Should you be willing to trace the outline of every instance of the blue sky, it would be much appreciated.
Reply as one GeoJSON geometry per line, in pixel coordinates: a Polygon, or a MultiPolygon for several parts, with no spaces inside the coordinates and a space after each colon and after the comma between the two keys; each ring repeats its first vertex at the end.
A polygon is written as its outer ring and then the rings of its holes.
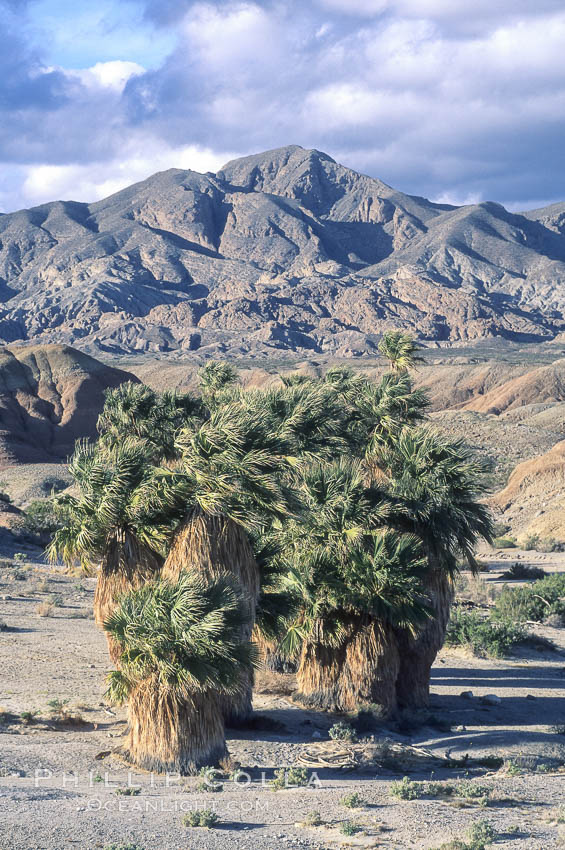
{"type": "Polygon", "coordinates": [[[565,200],[565,8],[561,0],[329,0],[118,0],[0,0],[0,210],[7,211],[59,198],[93,201],[165,167],[215,170],[229,158],[292,143],[322,149],[346,165],[371,174],[404,191],[454,203],[470,203],[491,198],[518,210],[565,200]]]}

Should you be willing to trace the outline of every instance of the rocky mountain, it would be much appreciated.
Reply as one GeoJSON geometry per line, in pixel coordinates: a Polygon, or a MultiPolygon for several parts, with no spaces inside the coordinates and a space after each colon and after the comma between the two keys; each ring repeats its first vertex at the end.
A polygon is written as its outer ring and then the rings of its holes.
{"type": "Polygon", "coordinates": [[[198,351],[202,356],[227,354],[253,356],[270,352],[299,351],[349,356],[373,351],[383,330],[402,326],[422,339],[452,343],[494,337],[524,341],[549,340],[565,329],[565,204],[517,215],[492,202],[453,208],[404,194],[341,165],[324,153],[292,146],[230,162],[216,174],[171,169],[94,204],[60,201],[0,216],[0,340],[5,343],[38,342],[72,343],[92,352],[198,351]]]}
{"type": "Polygon", "coordinates": [[[103,406],[105,389],[130,380],[138,382],[137,378],[124,371],[103,364],[88,355],[66,346],[52,345],[6,348],[0,352],[0,469],[22,463],[52,463],[66,459],[73,451],[75,439],[95,436],[97,418],[103,406]]]}

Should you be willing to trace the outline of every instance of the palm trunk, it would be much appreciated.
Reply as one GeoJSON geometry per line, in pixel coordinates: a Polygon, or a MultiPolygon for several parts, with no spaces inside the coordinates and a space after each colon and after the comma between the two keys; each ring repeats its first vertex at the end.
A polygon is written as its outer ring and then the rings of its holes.
{"type": "MultiPolygon", "coordinates": [[[[163,564],[163,559],[153,551],[142,545],[131,535],[123,535],[112,540],[105,555],[98,576],[94,599],[94,616],[96,624],[102,628],[104,623],[116,607],[118,598],[125,593],[137,589],[157,576],[163,564]]],[[[113,663],[117,664],[121,652],[119,644],[106,632],[109,654],[113,663]]]]}
{"type": "Polygon", "coordinates": [[[400,656],[400,669],[397,684],[397,701],[402,707],[417,708],[426,707],[429,703],[429,693],[431,668],[439,651],[443,646],[454,594],[453,583],[448,574],[437,565],[430,563],[432,567],[422,582],[424,591],[428,595],[434,618],[428,620],[416,637],[406,630],[397,630],[396,634],[400,656]]]}
{"type": "Polygon", "coordinates": [[[257,646],[262,664],[263,668],[271,672],[280,673],[296,673],[298,666],[295,658],[289,658],[281,654],[278,649],[278,645],[276,641],[265,639],[257,629],[254,629],[252,637],[254,642],[257,646]]]}
{"type": "Polygon", "coordinates": [[[191,697],[178,700],[168,689],[164,690],[155,678],[150,678],[139,685],[130,695],[128,705],[128,739],[125,748],[127,758],[136,765],[146,770],[158,772],[177,772],[184,775],[193,774],[202,766],[215,765],[227,755],[222,713],[215,694],[195,694],[191,697]]]}
{"type": "MultiPolygon", "coordinates": [[[[241,631],[242,642],[251,640],[259,592],[259,571],[244,529],[226,516],[214,516],[196,510],[178,530],[163,568],[162,576],[171,580],[177,579],[182,570],[196,570],[210,580],[228,572],[233,576],[245,594],[247,607],[247,617],[241,631]]],[[[245,671],[238,695],[220,697],[226,723],[237,726],[246,722],[252,714],[253,671],[245,671]]]]}
{"type": "Polygon", "coordinates": [[[351,623],[346,638],[339,648],[323,645],[323,624],[318,625],[313,642],[306,642],[303,648],[297,678],[300,699],[307,704],[324,710],[341,711],[353,711],[365,704],[381,705],[384,716],[392,713],[396,707],[396,684],[400,663],[396,643],[392,629],[387,625],[365,618],[359,618],[351,623]]]}

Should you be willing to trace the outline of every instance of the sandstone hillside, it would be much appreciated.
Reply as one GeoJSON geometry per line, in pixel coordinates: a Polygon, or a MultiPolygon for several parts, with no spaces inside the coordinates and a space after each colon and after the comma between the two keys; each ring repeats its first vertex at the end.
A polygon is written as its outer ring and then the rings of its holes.
{"type": "Polygon", "coordinates": [[[108,366],[81,352],[67,346],[53,345],[3,348],[0,352],[0,467],[8,467],[23,463],[54,463],[65,459],[72,452],[76,438],[95,436],[97,417],[103,405],[105,389],[137,378],[122,370],[108,366]]]}

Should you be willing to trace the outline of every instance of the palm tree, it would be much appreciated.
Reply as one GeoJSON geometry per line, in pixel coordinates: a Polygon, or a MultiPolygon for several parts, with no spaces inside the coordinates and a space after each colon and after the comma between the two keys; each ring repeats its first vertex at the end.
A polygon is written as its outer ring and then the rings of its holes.
{"type": "Polygon", "coordinates": [[[193,773],[200,767],[214,764],[227,755],[223,721],[218,694],[235,694],[241,682],[241,674],[253,665],[255,657],[251,644],[241,641],[241,626],[246,615],[241,597],[226,576],[207,583],[198,574],[182,572],[175,583],[160,579],[122,597],[119,605],[104,623],[104,628],[119,648],[119,670],[110,673],[108,695],[113,702],[120,704],[127,700],[129,721],[127,755],[132,762],[148,771],[193,773]]]}
{"type": "Polygon", "coordinates": [[[402,372],[415,367],[416,363],[420,362],[424,362],[422,357],[417,354],[419,347],[412,337],[408,334],[401,331],[389,331],[384,334],[378,346],[378,350],[385,358],[389,360],[392,370],[396,372],[402,372]]]}
{"type": "MultiPolygon", "coordinates": [[[[195,432],[185,429],[179,436],[177,444],[182,457],[182,471],[170,474],[169,498],[176,508],[185,505],[185,518],[177,530],[163,568],[163,576],[175,580],[183,569],[197,570],[209,581],[227,572],[241,587],[246,599],[247,615],[242,626],[242,640],[249,640],[253,629],[260,582],[259,570],[248,537],[248,531],[259,528],[268,516],[284,516],[288,511],[290,493],[281,480],[280,470],[286,445],[277,434],[269,417],[258,407],[250,407],[235,399],[212,412],[211,419],[195,432]]],[[[246,684],[237,695],[224,699],[226,720],[234,725],[247,721],[252,711],[252,674],[248,670],[246,684]]]]}
{"type": "Polygon", "coordinates": [[[438,651],[443,645],[453,597],[453,577],[457,570],[459,558],[463,557],[472,567],[476,566],[473,553],[477,541],[482,538],[490,540],[492,536],[492,522],[488,508],[478,500],[484,493],[483,473],[487,470],[460,441],[450,442],[425,429],[406,429],[380,455],[378,462],[388,483],[386,497],[390,505],[384,513],[388,524],[404,532],[413,534],[422,542],[427,558],[427,567],[423,579],[423,586],[429,598],[434,615],[416,637],[405,630],[396,630],[401,663],[397,687],[399,703],[405,706],[422,706],[428,704],[430,671],[438,651]]]}
{"type": "Polygon", "coordinates": [[[394,442],[404,427],[416,425],[424,419],[428,401],[425,391],[418,389],[414,390],[408,372],[387,372],[377,383],[367,382],[358,390],[346,396],[350,407],[350,422],[348,428],[348,441],[352,449],[358,457],[363,457],[370,471],[372,467],[372,457],[384,447],[394,442]]]}
{"type": "Polygon", "coordinates": [[[142,384],[127,382],[116,388],[107,390],[104,407],[98,419],[97,428],[100,435],[100,445],[110,448],[121,443],[125,436],[135,437],[146,445],[148,452],[155,463],[173,461],[177,456],[175,448],[175,440],[178,430],[191,424],[195,427],[207,417],[201,399],[167,390],[160,394],[142,384]]]}
{"type": "MultiPolygon", "coordinates": [[[[172,534],[173,514],[161,511],[154,503],[155,482],[144,446],[132,439],[127,438],[110,450],[103,450],[87,443],[79,443],[68,467],[79,495],[61,495],[55,502],[61,507],[64,524],[54,534],[47,552],[52,561],[61,558],[67,565],[79,561],[86,569],[96,562],[100,564],[94,602],[95,621],[101,626],[114,608],[119,595],[154,578],[163,565],[165,544],[172,534]]],[[[110,656],[115,660],[117,650],[109,640],[110,656]]]]}
{"type": "Polygon", "coordinates": [[[215,407],[218,400],[222,393],[227,389],[234,386],[238,381],[238,374],[236,368],[227,362],[211,361],[200,368],[198,373],[199,381],[199,385],[203,399],[209,407],[215,407]]]}
{"type": "Polygon", "coordinates": [[[379,529],[380,507],[372,501],[372,493],[364,484],[362,464],[341,461],[330,464],[317,464],[304,471],[303,487],[304,511],[299,520],[291,520],[281,532],[281,550],[285,568],[279,589],[289,598],[285,634],[280,647],[286,655],[299,658],[298,683],[302,701],[322,709],[349,711],[366,702],[378,703],[387,714],[396,707],[396,680],[400,663],[394,639],[393,627],[413,629],[426,617],[426,607],[418,578],[423,562],[415,538],[379,529]]]}

